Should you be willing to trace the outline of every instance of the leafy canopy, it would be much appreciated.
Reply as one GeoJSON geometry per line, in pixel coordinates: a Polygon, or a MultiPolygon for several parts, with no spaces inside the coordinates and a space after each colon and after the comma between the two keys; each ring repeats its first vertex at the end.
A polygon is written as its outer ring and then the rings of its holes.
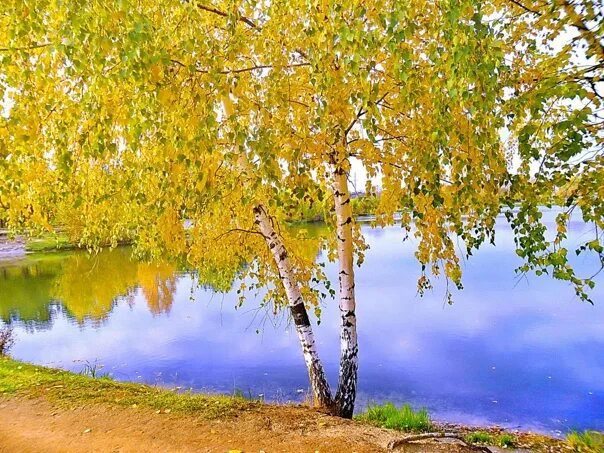
{"type": "MultiPolygon", "coordinates": [[[[598,232],[603,226],[602,96],[597,92],[604,64],[596,26],[601,13],[594,4],[460,0],[362,1],[296,0],[252,1],[142,0],[5,0],[0,7],[0,98],[4,99],[5,113],[0,123],[0,220],[14,230],[35,232],[61,224],[84,245],[96,247],[131,238],[142,256],[179,258],[198,268],[201,275],[222,275],[225,289],[239,272],[251,277],[253,287],[270,286],[267,300],[285,300],[265,242],[254,228],[252,208],[265,203],[287,246],[298,278],[302,282],[326,280],[303,236],[284,227],[291,214],[318,204],[330,212],[334,168],[349,172],[352,165],[361,165],[369,175],[366,191],[374,194],[378,180],[381,191],[375,212],[377,225],[394,224],[396,213],[402,212],[402,227],[419,239],[416,255],[422,266],[419,291],[430,287],[429,276],[443,274],[461,287],[461,271],[454,237],[461,238],[469,254],[485,241],[494,241],[494,221],[504,206],[516,234],[519,255],[527,260],[522,270],[552,271],[555,277],[571,281],[582,299],[593,280],[577,277],[569,265],[564,240],[570,213],[561,214],[556,239],[547,238],[538,206],[556,201],[581,212],[585,220],[598,226],[595,235],[578,250],[603,251],[598,232]],[[578,32],[575,41],[567,38],[570,29],[578,32]],[[587,58],[589,68],[575,62],[587,58]]],[[[304,297],[315,304],[324,290],[305,285],[304,297]]],[[[365,246],[359,228],[355,226],[355,249],[360,263],[365,246]]],[[[333,233],[324,245],[333,259],[337,239],[333,233]]]]}

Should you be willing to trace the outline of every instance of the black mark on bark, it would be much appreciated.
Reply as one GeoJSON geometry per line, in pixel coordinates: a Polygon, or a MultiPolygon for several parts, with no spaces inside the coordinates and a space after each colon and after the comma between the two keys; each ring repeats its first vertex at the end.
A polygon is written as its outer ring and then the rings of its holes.
{"type": "Polygon", "coordinates": [[[297,303],[291,307],[291,311],[294,322],[296,326],[310,326],[310,322],[308,316],[305,306],[301,303],[297,303]]]}

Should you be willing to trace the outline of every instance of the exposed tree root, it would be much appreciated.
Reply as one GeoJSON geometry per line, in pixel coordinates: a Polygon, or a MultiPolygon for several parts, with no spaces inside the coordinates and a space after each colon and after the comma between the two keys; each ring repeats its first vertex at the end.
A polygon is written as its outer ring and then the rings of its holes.
{"type": "Polygon", "coordinates": [[[463,436],[455,433],[439,432],[433,432],[431,433],[426,433],[414,435],[407,436],[403,438],[390,441],[387,448],[392,450],[397,448],[408,443],[417,441],[421,440],[437,438],[444,438],[455,439],[461,441],[464,445],[473,450],[480,451],[488,453],[493,453],[488,447],[484,446],[479,446],[471,444],[466,441],[463,436]]]}

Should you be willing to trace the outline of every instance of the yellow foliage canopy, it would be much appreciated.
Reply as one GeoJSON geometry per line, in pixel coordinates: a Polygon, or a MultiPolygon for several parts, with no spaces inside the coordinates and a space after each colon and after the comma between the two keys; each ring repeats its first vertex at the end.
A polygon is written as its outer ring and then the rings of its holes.
{"type": "MultiPolygon", "coordinates": [[[[551,201],[551,193],[578,178],[582,181],[564,203],[581,208],[586,220],[602,226],[602,96],[591,82],[602,76],[603,59],[597,31],[586,27],[599,17],[593,3],[568,4],[555,8],[497,0],[378,1],[280,0],[268,2],[111,0],[103,1],[5,0],[0,9],[0,95],[6,108],[0,124],[0,220],[14,230],[39,231],[61,223],[83,244],[95,247],[131,238],[142,256],[183,258],[209,276],[221,271],[225,286],[242,270],[264,286],[279,279],[265,244],[253,224],[252,207],[264,202],[292,252],[295,271],[302,282],[325,278],[312,257],[298,252],[306,241],[283,227],[294,211],[316,203],[333,205],[334,167],[348,173],[356,160],[369,174],[368,192],[376,191],[370,182],[379,180],[381,194],[375,214],[378,226],[393,223],[396,212],[403,212],[403,225],[419,239],[417,258],[435,274],[443,273],[460,286],[461,272],[452,233],[463,239],[469,251],[494,237],[494,220],[505,204],[518,235],[518,247],[531,269],[553,268],[558,277],[572,281],[583,298],[585,281],[577,278],[558,249],[550,250],[534,215],[540,203],[551,201]],[[577,68],[573,43],[556,49],[548,44],[572,28],[588,46],[589,68],[577,68]],[[511,210],[515,203],[522,203],[521,216],[511,210]],[[588,149],[596,150],[592,159],[582,158],[588,149]]],[[[360,258],[364,248],[359,229],[355,226],[355,245],[360,258]]],[[[316,301],[319,293],[306,289],[308,300],[316,301]]],[[[327,241],[332,257],[337,238],[327,241]]],[[[426,276],[420,280],[420,290],[430,285],[426,276]]],[[[284,297],[276,284],[275,300],[284,297]]]]}

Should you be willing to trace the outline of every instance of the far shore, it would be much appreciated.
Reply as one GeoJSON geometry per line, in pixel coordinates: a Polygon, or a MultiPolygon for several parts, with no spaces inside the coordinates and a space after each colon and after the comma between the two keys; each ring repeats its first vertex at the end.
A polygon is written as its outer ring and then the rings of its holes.
{"type": "Polygon", "coordinates": [[[0,235],[0,259],[11,258],[17,258],[25,255],[26,251],[25,242],[22,240],[18,240],[10,241],[0,235]]]}

